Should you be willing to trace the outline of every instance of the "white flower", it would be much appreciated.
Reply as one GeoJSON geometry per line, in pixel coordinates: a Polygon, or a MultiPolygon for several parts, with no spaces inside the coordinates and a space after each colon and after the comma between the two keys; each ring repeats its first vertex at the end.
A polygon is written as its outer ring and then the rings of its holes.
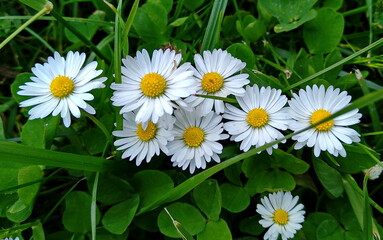
{"type": "MultiPolygon", "coordinates": [[[[247,64],[231,56],[231,54],[220,49],[212,51],[214,52],[206,51],[203,52],[203,57],[199,54],[194,55],[194,60],[196,67],[194,75],[198,83],[197,94],[222,97],[226,97],[230,94],[237,96],[243,96],[245,92],[243,86],[249,83],[248,74],[243,74],[233,75],[242,70],[247,64]]],[[[224,104],[222,100],[211,99],[202,97],[191,96],[184,100],[193,107],[201,106],[202,110],[201,113],[205,115],[212,111],[214,105],[215,112],[219,114],[224,112],[224,104]]]]}
{"type": "MultiPolygon", "coordinates": [[[[379,178],[381,173],[382,173],[383,169],[383,167],[379,164],[377,164],[372,167],[363,171],[365,172],[363,173],[368,174],[369,179],[371,180],[375,180],[379,178]]],[[[381,163],[383,163],[382,161],[381,163]]]]}
{"type": "Polygon", "coordinates": [[[269,228],[265,234],[263,239],[277,240],[280,234],[283,240],[293,238],[297,230],[301,229],[302,227],[301,223],[304,222],[304,215],[305,213],[303,204],[297,204],[299,199],[298,195],[293,198],[290,192],[277,191],[277,193],[273,193],[268,195],[261,199],[261,204],[257,204],[257,208],[256,211],[261,214],[262,218],[259,222],[264,228],[269,228]]]}
{"type": "MultiPolygon", "coordinates": [[[[285,95],[281,95],[281,90],[273,89],[269,87],[261,87],[260,90],[256,84],[253,87],[247,86],[245,95],[242,97],[236,97],[239,104],[242,109],[239,109],[227,103],[223,118],[230,120],[224,124],[224,129],[232,135],[231,139],[237,142],[241,142],[240,149],[246,152],[250,149],[251,146],[259,147],[278,139],[283,138],[283,134],[278,130],[286,130],[291,119],[284,107],[287,102],[287,99],[285,95]]],[[[266,149],[270,155],[272,152],[272,148],[277,148],[278,144],[276,144],[266,149]]]]}
{"type": "Polygon", "coordinates": [[[114,142],[114,146],[118,146],[117,150],[124,150],[122,157],[123,159],[129,157],[130,162],[131,161],[136,158],[136,165],[139,166],[145,158],[146,159],[147,164],[156,153],[157,157],[161,151],[168,155],[168,150],[167,145],[169,141],[173,140],[171,129],[174,123],[175,119],[169,115],[165,114],[156,124],[150,121],[146,123],[146,128],[144,129],[141,123],[137,124],[135,121],[136,113],[132,112],[123,114],[124,119],[123,124],[123,130],[113,131],[113,135],[120,138],[114,142]]]}
{"type": "Polygon", "coordinates": [[[19,240],[19,237],[14,238],[16,239],[10,238],[0,239],[1,240],[19,240]]]}
{"type": "MultiPolygon", "coordinates": [[[[312,88],[307,85],[306,90],[301,89],[298,95],[294,93],[292,99],[288,101],[290,108],[290,116],[296,121],[292,121],[289,128],[295,132],[301,130],[326,118],[349,105],[351,98],[346,91],[341,92],[338,88],[334,89],[331,85],[326,91],[323,85],[318,88],[315,84],[312,88]]],[[[346,152],[341,142],[348,144],[360,141],[359,134],[353,129],[346,127],[360,122],[361,115],[357,108],[344,114],[308,130],[293,136],[292,139],[298,141],[294,148],[299,149],[306,145],[309,147],[314,147],[314,154],[317,158],[321,151],[326,151],[335,156],[340,155],[346,157],[346,152]]]]}
{"type": "Polygon", "coordinates": [[[138,111],[135,119],[136,123],[151,121],[156,124],[158,119],[166,113],[173,114],[173,109],[176,105],[172,101],[178,102],[183,98],[195,93],[195,89],[196,81],[192,78],[193,73],[190,63],[186,63],[178,67],[181,60],[181,54],[176,54],[174,50],[155,50],[151,59],[147,51],[144,49],[141,54],[138,50],[135,58],[128,56],[122,60],[122,84],[112,83],[111,88],[115,90],[111,99],[114,106],[122,106],[120,113],[123,114],[138,109],[138,111]]]}
{"type": "Polygon", "coordinates": [[[219,163],[220,161],[218,154],[222,153],[223,146],[219,143],[217,141],[229,138],[227,134],[222,134],[223,128],[222,117],[212,112],[202,117],[199,109],[190,112],[180,109],[174,112],[176,119],[173,131],[175,137],[173,141],[169,142],[168,146],[170,155],[172,155],[171,160],[174,166],[182,167],[184,171],[188,166],[191,173],[195,172],[195,168],[200,169],[198,168],[206,169],[206,162],[210,162],[212,158],[215,162],[219,163]]]}
{"type": "Polygon", "coordinates": [[[44,118],[51,114],[54,116],[60,114],[65,126],[69,127],[71,123],[71,115],[77,118],[81,117],[79,107],[90,114],[95,114],[95,109],[86,102],[94,99],[94,96],[88,92],[93,89],[106,87],[103,83],[107,78],[103,77],[95,79],[102,73],[102,70],[96,70],[97,62],[93,61],[81,69],[85,61],[86,55],[83,53],[69,51],[65,59],[55,52],[53,57],[48,57],[47,63],[42,64],[37,64],[30,70],[36,75],[30,78],[32,81],[20,86],[21,90],[16,93],[25,96],[33,96],[33,97],[20,103],[20,107],[26,107],[35,106],[29,110],[30,119],[44,118]]]}

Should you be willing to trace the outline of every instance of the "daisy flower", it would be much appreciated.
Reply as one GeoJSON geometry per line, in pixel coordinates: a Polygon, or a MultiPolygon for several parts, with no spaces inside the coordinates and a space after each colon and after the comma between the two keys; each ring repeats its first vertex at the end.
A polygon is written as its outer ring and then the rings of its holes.
{"type": "MultiPolygon", "coordinates": [[[[249,83],[248,74],[243,74],[233,75],[242,70],[247,64],[238,59],[231,56],[231,54],[220,49],[212,51],[203,51],[203,57],[199,54],[194,55],[194,60],[196,67],[194,70],[194,75],[198,83],[197,94],[222,97],[226,97],[230,94],[237,96],[243,96],[245,93],[243,86],[249,83]]],[[[215,112],[219,114],[224,112],[224,104],[222,100],[211,99],[195,96],[191,96],[184,100],[193,107],[201,106],[202,110],[201,113],[204,115],[208,114],[214,108],[215,112]]]]}
{"type": "MultiPolygon", "coordinates": [[[[283,134],[278,130],[286,130],[291,119],[284,107],[287,102],[287,98],[285,95],[281,95],[281,90],[273,89],[269,87],[262,87],[259,89],[257,85],[252,86],[254,87],[246,86],[246,94],[242,97],[236,97],[241,109],[239,109],[229,104],[226,104],[225,113],[223,114],[223,118],[230,120],[224,124],[224,129],[232,136],[231,139],[237,142],[241,142],[240,149],[246,152],[251,148],[251,146],[259,147],[278,139],[283,138],[283,134]]],[[[270,147],[265,150],[270,154],[272,153],[272,148],[278,148],[277,144],[270,147]]]]}
{"type": "Polygon", "coordinates": [[[31,82],[26,82],[25,85],[21,85],[17,94],[24,96],[31,96],[33,97],[20,103],[20,107],[27,107],[34,106],[28,112],[30,115],[29,119],[44,118],[51,114],[54,116],[60,115],[65,126],[69,127],[71,123],[71,115],[79,119],[81,109],[90,114],[95,114],[95,109],[85,101],[93,100],[94,96],[88,92],[93,89],[106,87],[103,83],[107,78],[105,77],[97,78],[102,72],[102,70],[96,70],[97,65],[96,61],[91,62],[81,69],[85,61],[86,55],[83,53],[69,51],[67,55],[66,59],[55,52],[53,57],[48,57],[47,63],[41,64],[36,64],[31,70],[35,76],[30,77],[31,82]]]}
{"type": "MultiPolygon", "coordinates": [[[[382,168],[381,164],[377,164],[372,167],[363,171],[366,175],[367,173],[370,180],[374,180],[378,179],[383,171],[383,166],[382,168]]],[[[383,163],[382,161],[381,163],[383,163]]]]}
{"type": "Polygon", "coordinates": [[[14,238],[16,239],[10,238],[0,239],[1,240],[19,240],[19,237],[14,238]]]}
{"type": "Polygon", "coordinates": [[[161,151],[168,155],[168,149],[167,147],[168,141],[173,140],[171,129],[175,121],[174,117],[166,114],[159,119],[158,123],[146,122],[146,127],[145,129],[141,123],[138,124],[135,122],[136,112],[132,112],[123,114],[124,119],[123,124],[123,130],[112,131],[113,135],[120,138],[114,142],[114,145],[118,147],[117,150],[124,150],[121,158],[129,158],[130,162],[135,159],[138,167],[144,159],[145,159],[148,164],[154,155],[159,155],[161,151]]]}
{"type": "MultiPolygon", "coordinates": [[[[306,91],[302,89],[299,91],[299,95],[294,93],[292,99],[288,101],[290,107],[289,112],[294,121],[291,122],[289,128],[295,132],[303,129],[324,119],[334,113],[348,106],[351,100],[351,96],[347,95],[346,91],[340,92],[339,88],[334,89],[331,85],[326,91],[323,85],[319,86],[315,85],[313,87],[307,86],[306,91]]],[[[299,149],[306,145],[309,147],[314,147],[314,155],[318,157],[321,151],[326,151],[335,156],[341,155],[342,157],[346,157],[346,152],[341,142],[348,144],[360,141],[359,134],[353,129],[346,127],[354,124],[359,123],[362,115],[359,113],[357,108],[344,114],[308,130],[293,136],[292,139],[298,141],[294,147],[295,149],[299,149]]]]}
{"type": "Polygon", "coordinates": [[[219,163],[220,161],[218,154],[222,153],[223,146],[219,143],[217,141],[229,138],[227,134],[222,134],[223,130],[223,125],[221,116],[211,112],[205,116],[201,116],[200,108],[190,112],[183,109],[179,109],[174,112],[176,119],[173,131],[175,137],[173,141],[169,142],[168,146],[170,155],[172,155],[171,160],[174,166],[182,167],[183,170],[189,167],[190,173],[194,172],[196,168],[206,169],[206,162],[210,162],[212,158],[215,162],[219,163]]]}
{"type": "Polygon", "coordinates": [[[114,106],[122,107],[120,111],[121,114],[133,111],[137,109],[138,111],[135,119],[136,123],[151,121],[156,124],[158,119],[166,113],[173,114],[173,109],[176,105],[172,101],[176,102],[189,95],[195,93],[195,89],[196,81],[192,78],[193,73],[190,63],[186,63],[180,66],[181,56],[174,51],[166,50],[155,50],[151,59],[145,48],[142,52],[138,51],[135,58],[128,56],[122,60],[122,84],[114,83],[110,87],[115,90],[111,99],[114,106]]]}
{"type": "Polygon", "coordinates": [[[280,234],[283,240],[293,238],[297,230],[301,229],[302,227],[301,223],[304,222],[304,215],[305,213],[303,204],[297,204],[299,199],[298,195],[293,198],[291,193],[289,192],[278,191],[277,193],[273,193],[268,195],[261,199],[261,204],[257,204],[256,211],[261,215],[262,219],[258,222],[265,228],[269,228],[265,234],[263,239],[277,240],[280,234]]]}

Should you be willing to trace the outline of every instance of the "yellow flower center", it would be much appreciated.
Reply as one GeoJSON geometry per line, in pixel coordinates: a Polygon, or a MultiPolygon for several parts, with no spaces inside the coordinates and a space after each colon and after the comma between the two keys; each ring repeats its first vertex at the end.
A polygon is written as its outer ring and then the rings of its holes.
{"type": "Polygon", "coordinates": [[[278,209],[274,212],[274,216],[273,218],[274,222],[280,225],[282,225],[282,226],[287,224],[289,219],[288,214],[285,210],[279,209],[278,209]]]}
{"type": "Polygon", "coordinates": [[[197,127],[190,127],[185,130],[183,135],[184,139],[184,142],[190,147],[198,147],[201,145],[205,138],[205,134],[203,130],[201,128],[197,127]]]}
{"type": "Polygon", "coordinates": [[[201,82],[202,88],[202,89],[208,93],[215,93],[221,89],[224,81],[222,76],[219,74],[215,72],[209,72],[211,73],[206,73],[203,77],[201,82]]]}
{"type": "Polygon", "coordinates": [[[75,86],[73,80],[65,76],[58,75],[57,77],[53,79],[50,85],[50,90],[51,92],[55,97],[62,98],[66,97],[73,92],[75,86]]]}
{"type": "Polygon", "coordinates": [[[141,80],[140,87],[143,93],[144,94],[149,97],[156,97],[164,93],[165,92],[166,84],[166,80],[160,74],[156,73],[147,73],[141,80]]]}
{"type": "Polygon", "coordinates": [[[246,120],[251,127],[256,128],[260,128],[264,126],[268,123],[269,120],[267,112],[262,108],[255,108],[257,109],[252,109],[247,115],[246,120]]]}
{"type": "Polygon", "coordinates": [[[141,140],[146,142],[151,140],[156,136],[157,128],[155,124],[153,122],[149,121],[146,129],[145,130],[142,128],[142,124],[140,122],[137,126],[137,129],[136,134],[141,140]]]}
{"type": "MultiPolygon", "coordinates": [[[[315,124],[331,115],[331,113],[323,109],[320,109],[316,111],[311,115],[310,122],[311,124],[315,124]]],[[[334,119],[327,121],[315,127],[317,131],[327,131],[331,129],[331,128],[334,124],[334,119]]]]}

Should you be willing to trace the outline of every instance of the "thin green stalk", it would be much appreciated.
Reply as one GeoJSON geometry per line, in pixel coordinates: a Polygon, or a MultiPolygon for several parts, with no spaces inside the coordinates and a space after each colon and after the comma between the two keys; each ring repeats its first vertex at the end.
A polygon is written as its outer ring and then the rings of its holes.
{"type": "Polygon", "coordinates": [[[362,144],[358,143],[355,143],[359,146],[364,150],[367,154],[368,155],[378,164],[382,167],[383,167],[383,163],[370,152],[374,150],[370,149],[366,146],[362,144]]]}
{"type": "Polygon", "coordinates": [[[289,86],[282,91],[285,92],[290,90],[298,86],[316,78],[325,73],[349,61],[356,57],[357,57],[366,52],[382,44],[383,42],[383,38],[382,38],[378,40],[355,53],[324,69],[300,81],[289,86]]]}
{"type": "Polygon", "coordinates": [[[122,44],[122,50],[124,55],[128,55],[129,51],[129,40],[128,35],[129,33],[137,12],[139,6],[140,0],[135,0],[129,14],[128,19],[127,18],[122,34],[121,38],[122,36],[121,42],[122,40],[121,46],[122,44]]]}
{"type": "Polygon", "coordinates": [[[96,117],[90,114],[86,113],[86,115],[90,120],[96,124],[99,129],[103,132],[106,137],[107,141],[110,143],[112,140],[111,134],[110,133],[106,127],[105,127],[103,123],[99,121],[96,117]]]}
{"type": "Polygon", "coordinates": [[[42,9],[26,22],[17,29],[2,42],[0,44],[0,50],[19,33],[29,25],[36,20],[41,16],[50,11],[54,8],[53,7],[52,3],[48,2],[49,3],[45,5],[43,9],[42,9]]]}
{"type": "Polygon", "coordinates": [[[344,17],[352,15],[361,13],[365,13],[367,9],[367,6],[362,6],[357,8],[344,12],[343,15],[344,17]]]}
{"type": "Polygon", "coordinates": [[[96,227],[97,223],[96,218],[97,202],[96,204],[97,197],[97,193],[99,177],[99,172],[96,172],[93,187],[92,192],[91,211],[91,226],[92,240],[96,240],[96,227]]]}
{"type": "Polygon", "coordinates": [[[55,52],[54,48],[46,41],[38,34],[31,29],[27,27],[25,30],[28,32],[38,40],[53,53],[55,52]]]}
{"type": "MultiPolygon", "coordinates": [[[[121,74],[121,37],[120,18],[116,13],[115,20],[115,32],[114,53],[114,58],[113,63],[114,65],[115,83],[122,83],[121,74]]],[[[118,130],[122,130],[123,126],[123,120],[122,116],[119,112],[119,109],[116,109],[116,129],[118,130]]],[[[122,4],[122,0],[118,1],[117,11],[121,13],[122,4]]]]}
{"type": "Polygon", "coordinates": [[[110,62],[109,58],[102,53],[97,47],[80,32],[74,27],[68,23],[65,19],[61,17],[61,15],[54,10],[52,10],[51,13],[52,16],[56,18],[58,22],[59,22],[70,31],[78,38],[87,46],[99,57],[104,60],[107,64],[110,64],[110,62]]]}
{"type": "MultiPolygon", "coordinates": [[[[360,189],[356,182],[353,179],[350,175],[344,175],[344,177],[348,183],[352,186],[353,189],[357,192],[363,197],[364,193],[362,189],[360,189]]],[[[383,208],[378,205],[375,201],[370,198],[369,197],[369,202],[371,205],[372,206],[381,213],[383,214],[383,208]]]]}
{"type": "Polygon", "coordinates": [[[383,135],[383,131],[379,131],[377,132],[373,132],[360,134],[363,136],[372,136],[379,135],[383,135]]]}

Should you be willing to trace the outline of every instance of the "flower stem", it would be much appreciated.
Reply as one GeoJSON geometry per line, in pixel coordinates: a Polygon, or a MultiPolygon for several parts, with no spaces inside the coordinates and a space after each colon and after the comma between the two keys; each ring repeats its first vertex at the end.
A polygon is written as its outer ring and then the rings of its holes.
{"type": "Polygon", "coordinates": [[[48,2],[49,3],[45,5],[43,9],[42,9],[38,12],[31,18],[22,25],[17,29],[2,42],[0,44],[0,49],[1,49],[18,34],[23,30],[29,25],[43,15],[53,9],[53,7],[52,3],[48,2]]]}

